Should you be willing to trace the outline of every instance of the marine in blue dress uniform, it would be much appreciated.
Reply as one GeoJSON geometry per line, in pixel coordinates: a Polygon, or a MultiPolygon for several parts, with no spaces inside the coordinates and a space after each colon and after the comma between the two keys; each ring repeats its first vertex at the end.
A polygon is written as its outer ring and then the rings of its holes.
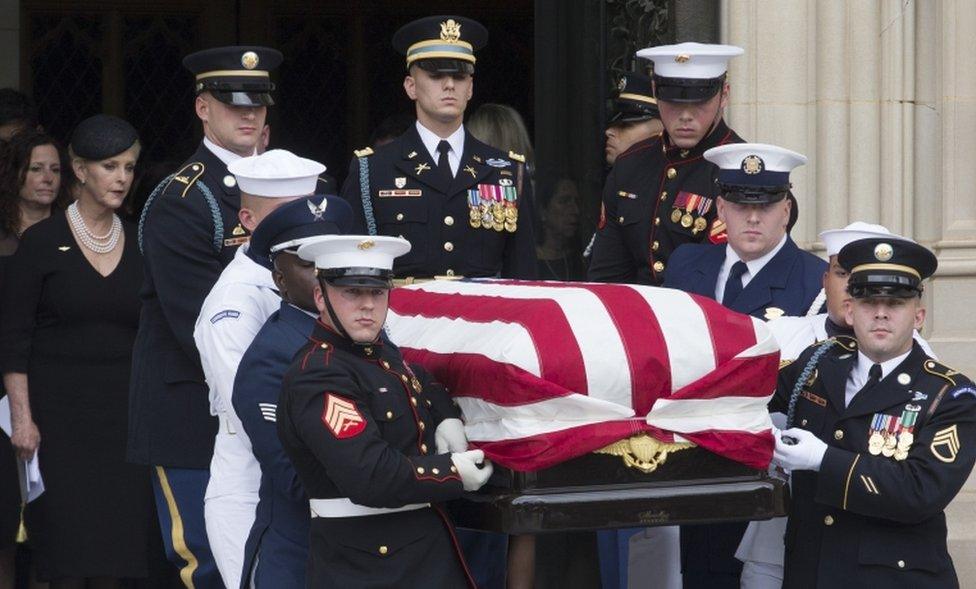
{"type": "Polygon", "coordinates": [[[969,378],[927,356],[913,337],[913,329],[921,328],[926,312],[921,300],[922,281],[936,271],[937,261],[933,253],[915,242],[881,237],[855,241],[842,248],[837,260],[850,274],[848,289],[854,300],[846,314],[853,326],[855,337],[839,336],[810,347],[794,362],[781,369],[776,393],[769,409],[787,414],[789,429],[777,434],[773,462],[791,471],[793,497],[787,526],[784,587],[907,587],[918,588],[957,587],[959,583],[947,549],[945,509],[969,477],[976,459],[976,387],[969,378]]]}
{"type": "Polygon", "coordinates": [[[408,71],[403,88],[416,104],[417,122],[408,131],[390,143],[376,149],[368,148],[356,151],[341,194],[353,207],[357,232],[405,237],[412,245],[410,252],[397,261],[394,269],[398,278],[443,276],[535,278],[536,262],[533,223],[532,185],[526,173],[524,155],[487,146],[468,133],[462,124],[465,107],[472,95],[475,52],[487,43],[488,33],[480,23],[460,16],[434,16],[408,23],[394,35],[393,46],[405,55],[408,71]]]}
{"type": "MultiPolygon", "coordinates": [[[[704,157],[718,166],[718,220],[724,223],[728,242],[724,244],[686,244],[677,249],[667,270],[664,286],[713,298],[732,310],[770,320],[783,315],[804,315],[818,298],[827,264],[819,258],[798,248],[787,233],[797,217],[796,201],[789,197],[789,172],[806,161],[804,156],[779,147],[762,144],[737,143],[713,148],[704,157]]],[[[743,523],[682,526],[681,533],[682,573],[685,588],[738,588],[742,564],[734,555],[747,525],[743,523]]]]}
{"type": "Polygon", "coordinates": [[[735,46],[684,43],[641,49],[636,56],[654,61],[654,94],[665,132],[636,143],[617,157],[604,186],[600,218],[592,249],[588,279],[594,281],[661,285],[673,251],[684,243],[724,242],[724,229],[716,217],[716,166],[703,158],[703,152],[715,146],[743,141],[724,121],[723,112],[728,100],[727,62],[744,51],[735,46]]]}
{"type": "MultiPolygon", "coordinates": [[[[320,316],[306,345],[299,351],[286,375],[277,410],[278,435],[308,494],[312,514],[307,583],[309,587],[455,587],[474,586],[454,535],[453,525],[437,502],[458,498],[464,490],[475,490],[485,483],[492,470],[482,451],[442,450],[443,427],[460,426],[459,414],[444,388],[417,367],[407,366],[399,352],[378,337],[386,317],[394,257],[410,249],[406,240],[384,236],[322,236],[298,249],[302,259],[314,259],[319,281],[314,297],[320,316]]],[[[463,435],[454,444],[466,445],[463,435]]]]}
{"type": "Polygon", "coordinates": [[[237,219],[241,197],[234,178],[226,169],[231,160],[255,153],[264,124],[267,106],[272,105],[270,73],[283,59],[278,51],[262,47],[241,46],[209,49],[186,56],[183,63],[195,76],[195,109],[204,126],[204,142],[185,164],[155,190],[145,207],[139,224],[139,244],[144,256],[145,276],[139,329],[134,346],[130,396],[127,456],[130,461],[154,466],[153,482],[164,542],[170,560],[180,569],[183,582],[198,587],[222,587],[208,544],[203,517],[203,503],[217,423],[208,408],[208,391],[193,338],[194,325],[202,303],[221,272],[249,236],[237,219]]]}
{"type": "Polygon", "coordinates": [[[309,514],[308,498],[277,436],[276,409],[284,375],[296,352],[306,343],[313,330],[317,313],[313,296],[315,282],[314,265],[297,257],[297,247],[317,235],[344,233],[348,228],[352,215],[347,203],[336,197],[314,196],[293,201],[272,212],[255,230],[248,252],[252,258],[271,268],[275,284],[282,298],[281,308],[268,319],[242,357],[235,379],[232,398],[235,410],[251,442],[252,450],[261,467],[261,481],[255,519],[245,546],[241,587],[300,589],[305,587],[305,564],[308,553],[309,514]]]}

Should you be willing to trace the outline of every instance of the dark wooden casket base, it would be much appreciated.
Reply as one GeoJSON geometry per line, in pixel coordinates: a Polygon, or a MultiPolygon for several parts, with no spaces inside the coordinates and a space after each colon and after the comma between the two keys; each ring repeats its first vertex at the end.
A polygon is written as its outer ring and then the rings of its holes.
{"type": "Polygon", "coordinates": [[[494,474],[486,487],[451,503],[450,510],[457,525],[461,527],[516,534],[693,524],[767,519],[785,515],[789,488],[785,481],[698,448],[673,452],[654,472],[645,473],[625,465],[619,456],[589,454],[537,472],[520,473],[496,466],[494,474]]]}

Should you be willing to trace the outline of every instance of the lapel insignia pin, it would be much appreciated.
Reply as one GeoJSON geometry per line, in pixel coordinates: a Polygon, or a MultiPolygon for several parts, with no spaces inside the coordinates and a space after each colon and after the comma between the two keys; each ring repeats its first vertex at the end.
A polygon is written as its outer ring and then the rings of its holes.
{"type": "Polygon", "coordinates": [[[429,165],[426,163],[421,163],[417,165],[415,169],[415,173],[418,175],[422,174],[423,172],[431,169],[429,165]]]}
{"type": "Polygon", "coordinates": [[[411,151],[411,152],[407,154],[407,158],[410,159],[412,159],[416,157],[417,156],[417,152],[415,151],[411,151]]]}
{"type": "Polygon", "coordinates": [[[64,252],[70,250],[70,246],[59,246],[58,249],[59,251],[64,252]]]}
{"type": "Polygon", "coordinates": [[[245,234],[245,230],[239,222],[234,228],[232,231],[232,235],[236,237],[237,236],[241,236],[245,234]]]}
{"type": "Polygon", "coordinates": [[[397,177],[394,182],[396,187],[402,189],[406,184],[406,177],[397,177]]]}
{"type": "Polygon", "coordinates": [[[470,173],[473,179],[477,176],[476,170],[471,166],[469,165],[464,168],[464,171],[470,173]]]}
{"type": "Polygon", "coordinates": [[[233,175],[227,174],[223,179],[223,184],[229,188],[233,188],[237,184],[236,179],[233,175]]]}
{"type": "Polygon", "coordinates": [[[914,391],[913,394],[912,401],[928,400],[928,395],[924,393],[918,391],[914,391]]]}
{"type": "Polygon", "coordinates": [[[897,382],[902,385],[908,385],[911,381],[911,376],[906,373],[900,373],[897,377],[897,382]]]}
{"type": "Polygon", "coordinates": [[[472,160],[478,163],[483,163],[483,161],[481,157],[477,155],[472,155],[472,160]]]}

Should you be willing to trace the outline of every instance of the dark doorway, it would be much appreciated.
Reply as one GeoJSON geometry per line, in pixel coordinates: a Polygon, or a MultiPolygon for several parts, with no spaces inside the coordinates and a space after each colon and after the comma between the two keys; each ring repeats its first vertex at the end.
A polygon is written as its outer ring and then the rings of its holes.
{"type": "MultiPolygon", "coordinates": [[[[64,140],[81,119],[101,111],[123,116],[139,129],[144,148],[142,165],[186,158],[201,135],[192,108],[192,77],[181,67],[181,57],[197,49],[224,44],[265,44],[280,49],[286,58],[277,74],[277,105],[271,110],[272,144],[323,162],[341,182],[353,150],[363,146],[375,126],[390,114],[413,111],[402,89],[403,59],[391,48],[390,39],[399,26],[421,16],[458,11],[457,2],[389,0],[358,1],[218,0],[202,3],[181,0],[25,1],[22,8],[22,88],[34,96],[47,129],[64,140]]],[[[521,111],[529,128],[533,129],[533,0],[511,0],[503,5],[480,0],[466,2],[461,13],[484,23],[491,35],[489,46],[479,54],[475,97],[468,112],[482,102],[503,102],[521,111]]]]}

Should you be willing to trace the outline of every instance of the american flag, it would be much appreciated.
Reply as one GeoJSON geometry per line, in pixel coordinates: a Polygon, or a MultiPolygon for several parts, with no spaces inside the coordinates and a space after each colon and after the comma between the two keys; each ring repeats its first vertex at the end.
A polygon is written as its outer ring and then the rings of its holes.
{"type": "Polygon", "coordinates": [[[772,456],[773,442],[766,405],[775,387],[780,348],[762,321],[726,309],[713,300],[671,289],[629,285],[491,280],[434,281],[393,290],[386,329],[407,360],[422,365],[449,389],[463,411],[468,440],[495,462],[517,471],[538,470],[593,451],[643,431],[665,443],[689,442],[755,468],[766,468],[772,456]]]}

